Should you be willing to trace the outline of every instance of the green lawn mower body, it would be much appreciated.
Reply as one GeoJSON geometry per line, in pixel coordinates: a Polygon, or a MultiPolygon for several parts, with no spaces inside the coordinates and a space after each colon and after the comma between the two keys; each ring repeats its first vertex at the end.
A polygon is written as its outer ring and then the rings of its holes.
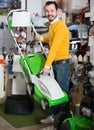
{"type": "Polygon", "coordinates": [[[39,76],[39,75],[41,71],[44,66],[46,59],[44,55],[40,53],[34,53],[36,54],[29,55],[25,54],[24,56],[20,58],[20,64],[26,77],[27,77],[27,79],[34,84],[34,92],[33,94],[36,101],[40,103],[41,101],[42,107],[44,110],[48,107],[50,107],[61,104],[67,102],[68,102],[68,94],[67,96],[66,92],[63,92],[57,83],[54,78],[52,78],[49,76],[39,76]],[[35,81],[35,80],[38,82],[37,84],[35,81]],[[53,94],[57,93],[57,95],[55,95],[53,94]],[[33,81],[34,79],[34,83],[33,81]],[[40,84],[42,85],[39,85],[40,84]]]}
{"type": "Polygon", "coordinates": [[[85,117],[76,115],[77,116],[71,117],[73,118],[68,118],[66,119],[62,122],[60,130],[94,130],[94,121],[89,119],[85,117]]]}

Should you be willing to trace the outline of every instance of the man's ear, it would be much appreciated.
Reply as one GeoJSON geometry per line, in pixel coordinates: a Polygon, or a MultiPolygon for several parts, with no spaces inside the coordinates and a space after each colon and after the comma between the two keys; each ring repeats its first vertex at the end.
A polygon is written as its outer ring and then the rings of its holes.
{"type": "Polygon", "coordinates": [[[57,11],[57,15],[59,15],[59,8],[57,11]]]}

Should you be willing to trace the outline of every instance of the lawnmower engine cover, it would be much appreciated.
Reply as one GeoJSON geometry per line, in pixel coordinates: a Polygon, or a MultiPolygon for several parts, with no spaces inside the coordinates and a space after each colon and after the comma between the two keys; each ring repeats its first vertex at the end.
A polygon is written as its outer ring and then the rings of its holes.
{"type": "Polygon", "coordinates": [[[93,119],[94,121],[94,89],[92,90],[90,90],[86,95],[81,102],[80,107],[80,114],[84,116],[90,118],[88,119],[93,119]]]}

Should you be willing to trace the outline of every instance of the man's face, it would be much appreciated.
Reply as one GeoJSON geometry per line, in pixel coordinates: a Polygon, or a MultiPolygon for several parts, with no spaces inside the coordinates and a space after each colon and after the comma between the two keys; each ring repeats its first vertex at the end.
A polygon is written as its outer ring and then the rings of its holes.
{"type": "Polygon", "coordinates": [[[45,14],[49,21],[51,22],[57,17],[58,11],[56,9],[54,4],[50,4],[50,5],[45,6],[45,14]]]}

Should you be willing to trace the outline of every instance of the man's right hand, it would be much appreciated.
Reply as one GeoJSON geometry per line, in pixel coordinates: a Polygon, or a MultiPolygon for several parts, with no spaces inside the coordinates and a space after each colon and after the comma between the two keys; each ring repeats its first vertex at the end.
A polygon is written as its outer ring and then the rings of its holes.
{"type": "Polygon", "coordinates": [[[36,40],[41,41],[41,35],[38,33],[36,33],[35,38],[36,40]]]}

